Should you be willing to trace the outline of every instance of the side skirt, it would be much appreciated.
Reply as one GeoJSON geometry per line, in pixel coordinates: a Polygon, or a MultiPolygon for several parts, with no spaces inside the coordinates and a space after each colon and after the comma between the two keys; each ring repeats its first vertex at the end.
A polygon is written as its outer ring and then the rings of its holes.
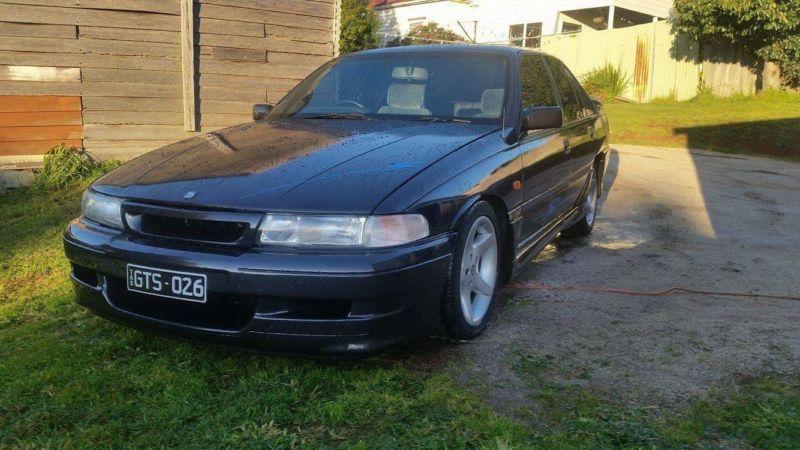
{"type": "Polygon", "coordinates": [[[580,218],[580,214],[582,210],[580,206],[574,208],[569,212],[559,221],[554,225],[537,240],[529,244],[529,246],[520,252],[513,264],[512,276],[518,275],[527,264],[531,261],[551,242],[552,242],[563,229],[567,228],[580,218]]]}

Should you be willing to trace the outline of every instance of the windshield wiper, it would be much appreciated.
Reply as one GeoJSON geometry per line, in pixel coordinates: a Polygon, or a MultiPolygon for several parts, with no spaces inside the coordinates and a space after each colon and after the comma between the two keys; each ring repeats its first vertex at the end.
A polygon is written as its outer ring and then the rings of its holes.
{"type": "Polygon", "coordinates": [[[469,124],[473,122],[467,119],[453,118],[447,119],[443,118],[428,116],[423,116],[412,120],[430,122],[458,123],[467,123],[469,124]]]}
{"type": "Polygon", "coordinates": [[[300,116],[300,118],[305,119],[316,119],[339,120],[371,120],[371,118],[361,113],[351,112],[353,113],[329,113],[315,114],[300,116]]]}

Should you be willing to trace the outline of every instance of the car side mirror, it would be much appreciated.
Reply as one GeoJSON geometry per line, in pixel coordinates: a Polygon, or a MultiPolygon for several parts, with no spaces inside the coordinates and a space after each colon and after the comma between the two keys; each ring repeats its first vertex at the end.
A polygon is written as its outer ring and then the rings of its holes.
{"type": "Polygon", "coordinates": [[[593,96],[591,96],[590,99],[594,105],[595,107],[595,109],[601,109],[603,105],[602,100],[597,97],[593,96]]]}
{"type": "Polygon", "coordinates": [[[562,111],[560,107],[556,106],[547,106],[545,107],[534,107],[523,109],[522,124],[522,133],[532,130],[549,129],[562,127],[563,121],[562,111]]]}
{"type": "Polygon", "coordinates": [[[274,106],[270,104],[255,104],[253,107],[253,120],[257,121],[261,120],[267,117],[269,113],[273,110],[274,106]]]}

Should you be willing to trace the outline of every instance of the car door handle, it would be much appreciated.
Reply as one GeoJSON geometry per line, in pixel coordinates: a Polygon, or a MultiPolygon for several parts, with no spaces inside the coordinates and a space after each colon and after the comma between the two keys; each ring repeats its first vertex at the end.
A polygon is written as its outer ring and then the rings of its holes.
{"type": "Polygon", "coordinates": [[[569,139],[567,138],[566,137],[563,141],[563,145],[565,153],[568,154],[571,152],[570,143],[569,139]]]}

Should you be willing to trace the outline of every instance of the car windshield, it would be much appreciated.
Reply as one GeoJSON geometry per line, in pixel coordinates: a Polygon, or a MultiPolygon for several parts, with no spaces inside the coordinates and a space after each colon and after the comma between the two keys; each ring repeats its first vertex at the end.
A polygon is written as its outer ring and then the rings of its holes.
{"type": "Polygon", "coordinates": [[[506,59],[500,55],[478,54],[466,54],[420,53],[365,55],[344,58],[327,64],[316,71],[285,97],[276,107],[270,118],[283,118],[292,117],[312,119],[370,119],[381,118],[432,121],[459,121],[500,124],[507,92],[508,74],[506,59]]]}

